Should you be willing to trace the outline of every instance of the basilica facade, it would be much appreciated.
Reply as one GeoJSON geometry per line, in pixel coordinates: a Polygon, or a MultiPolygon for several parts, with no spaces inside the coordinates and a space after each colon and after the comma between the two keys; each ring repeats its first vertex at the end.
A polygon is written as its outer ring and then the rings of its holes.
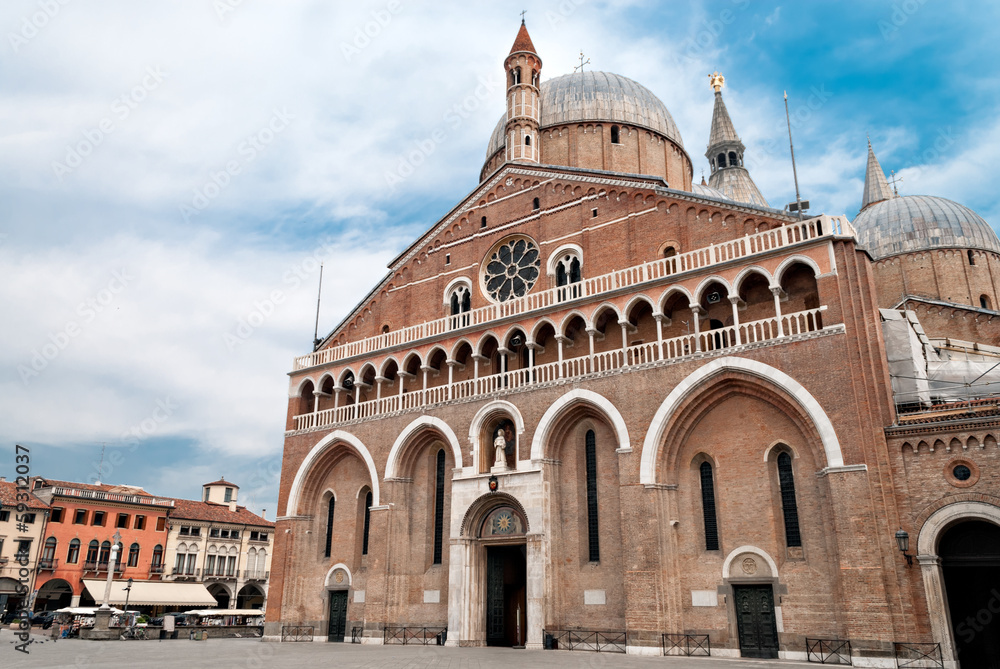
{"type": "Polygon", "coordinates": [[[870,149],[862,211],[855,221],[825,214],[804,219],[770,207],[743,162],[744,147],[723,100],[723,76],[712,75],[715,101],[707,152],[710,180],[695,184],[693,161],[666,106],[644,86],[614,73],[582,72],[542,80],[542,61],[523,24],[503,65],[508,86],[506,112],[491,135],[479,185],[390,264],[388,274],[312,352],[295,359],[290,378],[285,447],[265,636],[273,641],[309,628],[318,640],[384,643],[406,638],[462,646],[568,647],[575,640],[633,653],[686,652],[692,645],[721,656],[806,658],[813,639],[847,643],[856,666],[887,666],[898,653],[939,652],[947,666],[1000,664],[1000,615],[983,622],[993,594],[1000,609],[1000,405],[993,397],[1000,388],[1000,239],[974,211],[938,197],[897,195],[870,149]]]}

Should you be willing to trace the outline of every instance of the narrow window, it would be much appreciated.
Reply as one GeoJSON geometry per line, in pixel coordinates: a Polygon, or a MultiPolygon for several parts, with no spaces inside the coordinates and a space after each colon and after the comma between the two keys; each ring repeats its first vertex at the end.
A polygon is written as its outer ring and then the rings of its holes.
{"type": "Polygon", "coordinates": [[[454,316],[458,315],[460,312],[460,303],[458,293],[457,291],[452,293],[451,300],[451,315],[454,316]]]}
{"type": "Polygon", "coordinates": [[[363,532],[363,538],[362,555],[368,555],[370,522],[370,509],[372,505],[373,496],[370,490],[366,495],[365,502],[365,506],[363,532]]]}
{"type": "Polygon", "coordinates": [[[968,261],[969,265],[975,265],[975,259],[974,254],[972,250],[968,250],[967,253],[968,261]]]}
{"type": "Polygon", "coordinates": [[[439,450],[437,456],[436,487],[435,497],[434,540],[434,551],[433,564],[442,564],[443,527],[444,503],[445,469],[445,455],[444,450],[439,450]]]}
{"type": "Polygon", "coordinates": [[[154,547],[152,555],[152,566],[161,566],[163,562],[163,550],[162,546],[158,544],[154,547]]]}
{"type": "Polygon", "coordinates": [[[715,498],[713,473],[711,464],[707,461],[700,464],[700,473],[706,550],[719,550],[719,545],[715,498]]]}
{"type": "Polygon", "coordinates": [[[566,270],[564,264],[561,262],[556,265],[556,276],[557,286],[563,286],[567,284],[567,275],[566,270]]]}
{"type": "Polygon", "coordinates": [[[57,545],[57,541],[55,537],[49,537],[44,544],[42,559],[48,562],[48,567],[52,566],[52,562],[55,558],[55,554],[57,545]]]}
{"type": "Polygon", "coordinates": [[[207,555],[205,565],[205,577],[213,574],[215,570],[216,555],[207,555]]]}
{"type": "Polygon", "coordinates": [[[592,209],[592,217],[595,217],[595,219],[598,215],[598,210],[599,209],[596,208],[592,209]]]}
{"type": "Polygon", "coordinates": [[[721,154],[718,154],[717,160],[719,168],[723,168],[726,167],[726,157],[724,153],[719,153],[721,154]]]}
{"type": "Polygon", "coordinates": [[[728,156],[729,158],[729,162],[730,166],[736,166],[738,165],[736,153],[734,152],[729,152],[728,156]]]}
{"type": "Polygon", "coordinates": [[[133,529],[140,530],[144,530],[145,524],[145,515],[136,515],[134,522],[133,529]]]}
{"type": "Polygon", "coordinates": [[[99,562],[105,565],[110,561],[111,545],[109,541],[103,541],[100,548],[99,562]]]}
{"type": "Polygon", "coordinates": [[[209,488],[205,488],[204,491],[204,500],[202,501],[208,502],[209,500],[210,492],[209,488]]]}
{"type": "Polygon", "coordinates": [[[224,502],[228,503],[232,501],[234,489],[232,488],[225,488],[224,498],[224,502]]]}
{"type": "Polygon", "coordinates": [[[533,209],[537,211],[540,207],[540,201],[537,197],[533,199],[533,209]]]}
{"type": "Polygon", "coordinates": [[[326,527],[325,549],[324,554],[327,558],[331,557],[332,551],[332,537],[335,503],[335,499],[332,495],[328,503],[326,527]]]}
{"type": "Polygon", "coordinates": [[[619,144],[620,140],[619,127],[617,126],[611,126],[611,144],[619,144]]]}
{"type": "Polygon", "coordinates": [[[91,563],[97,563],[98,557],[99,543],[95,540],[93,540],[89,543],[86,558],[86,562],[91,563]]]}
{"type": "Polygon", "coordinates": [[[530,135],[526,135],[525,138],[525,146],[531,146],[531,139],[530,135]]]}
{"type": "Polygon", "coordinates": [[[140,547],[138,543],[133,543],[130,547],[127,563],[128,567],[136,567],[138,566],[140,547]]]}
{"type": "Polygon", "coordinates": [[[481,228],[483,228],[487,227],[487,220],[486,216],[482,216],[481,219],[481,228]]]}
{"type": "Polygon", "coordinates": [[[980,296],[980,302],[981,308],[986,309],[992,309],[990,300],[987,295],[984,294],[980,296]]]}
{"type": "Polygon", "coordinates": [[[157,517],[156,522],[156,531],[164,531],[166,526],[166,517],[157,517]]]}
{"type": "Polygon", "coordinates": [[[789,453],[781,453],[778,457],[777,462],[782,505],[784,516],[787,546],[796,547],[802,545],[800,535],[791,459],[789,453]]]}
{"type": "Polygon", "coordinates": [[[74,564],[78,563],[81,543],[78,539],[73,539],[69,545],[66,561],[69,564],[74,564]]]}
{"type": "Polygon", "coordinates": [[[569,281],[571,283],[577,283],[581,281],[581,267],[579,258],[573,257],[570,262],[569,281]]]}
{"type": "Polygon", "coordinates": [[[598,526],[597,466],[596,461],[596,439],[594,431],[590,430],[585,434],[587,506],[588,518],[589,562],[600,562],[600,557],[598,526]]]}
{"type": "Polygon", "coordinates": [[[451,260],[450,254],[446,254],[445,259],[445,264],[450,266],[451,260]]]}

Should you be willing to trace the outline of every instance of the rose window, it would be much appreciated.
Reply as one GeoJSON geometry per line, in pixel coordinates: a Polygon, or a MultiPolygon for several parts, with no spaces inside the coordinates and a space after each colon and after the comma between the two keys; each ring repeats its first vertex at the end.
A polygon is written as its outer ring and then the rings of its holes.
{"type": "Polygon", "coordinates": [[[534,285],[539,275],[540,257],[538,249],[534,242],[529,239],[518,238],[501,244],[492,254],[487,261],[483,278],[486,292],[494,301],[503,302],[512,298],[524,296],[534,285]]]}

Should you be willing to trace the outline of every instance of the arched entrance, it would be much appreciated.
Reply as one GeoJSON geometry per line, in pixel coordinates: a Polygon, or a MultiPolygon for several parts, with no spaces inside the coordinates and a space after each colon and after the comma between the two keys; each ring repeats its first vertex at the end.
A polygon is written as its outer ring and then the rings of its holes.
{"type": "Polygon", "coordinates": [[[211,585],[207,588],[209,592],[216,600],[218,609],[228,609],[229,607],[231,596],[227,587],[224,584],[216,583],[211,585]]]}
{"type": "Polygon", "coordinates": [[[958,660],[962,668],[1000,669],[1000,526],[980,519],[955,524],[942,535],[938,548],[958,660]]]}
{"type": "Polygon", "coordinates": [[[239,590],[237,597],[237,609],[259,609],[263,608],[264,602],[264,594],[256,585],[248,584],[239,590]]]}
{"type": "Polygon", "coordinates": [[[69,583],[61,579],[54,579],[46,582],[39,588],[35,603],[35,610],[41,611],[48,610],[55,610],[61,608],[70,606],[73,595],[73,590],[69,583]]]}
{"type": "Polygon", "coordinates": [[[462,521],[460,543],[453,543],[452,558],[452,574],[461,578],[458,582],[453,578],[449,585],[450,601],[461,605],[449,607],[449,645],[541,646],[541,591],[532,591],[532,584],[540,585],[541,578],[529,580],[529,573],[543,576],[538,566],[542,559],[538,537],[528,535],[529,527],[527,517],[521,504],[514,496],[501,492],[494,492],[482,496],[471,504],[462,521]],[[456,562],[462,566],[455,570],[456,562]]]}
{"type": "Polygon", "coordinates": [[[1000,667],[1000,655],[997,644],[1000,611],[1000,507],[984,502],[968,500],[956,502],[940,508],[929,516],[920,529],[917,548],[933,639],[940,643],[944,659],[949,662],[961,661],[963,669],[1000,667]]]}

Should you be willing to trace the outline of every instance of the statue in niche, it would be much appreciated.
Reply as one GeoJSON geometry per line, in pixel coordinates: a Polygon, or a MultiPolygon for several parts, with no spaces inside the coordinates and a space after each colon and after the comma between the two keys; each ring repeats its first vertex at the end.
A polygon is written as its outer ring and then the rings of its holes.
{"type": "Polygon", "coordinates": [[[501,428],[496,431],[496,436],[494,441],[495,453],[494,467],[506,467],[506,456],[505,451],[506,445],[506,441],[504,437],[504,432],[501,428]]]}

